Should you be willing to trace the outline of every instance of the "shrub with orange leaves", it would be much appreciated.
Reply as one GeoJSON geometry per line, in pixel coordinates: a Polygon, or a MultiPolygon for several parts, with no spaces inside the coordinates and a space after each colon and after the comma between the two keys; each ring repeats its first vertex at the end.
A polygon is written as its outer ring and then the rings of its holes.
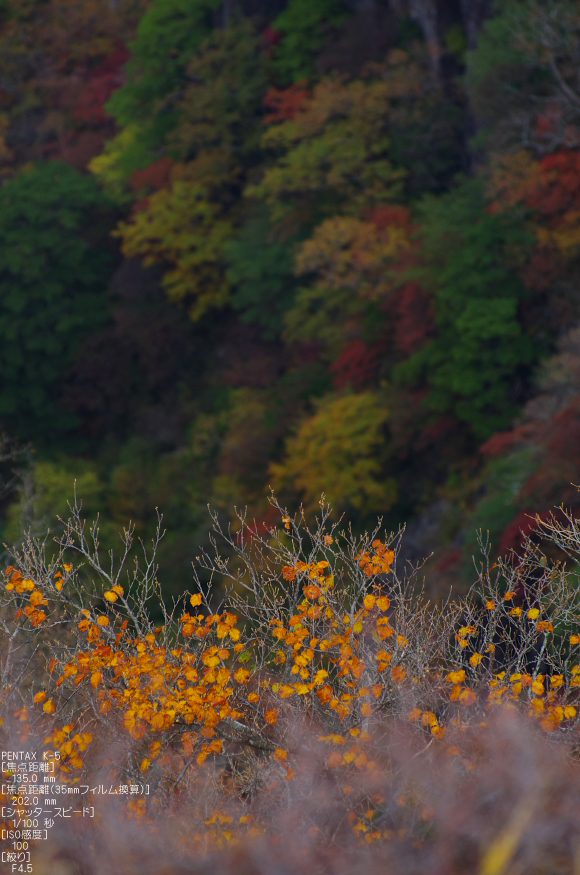
{"type": "MultiPolygon", "coordinates": [[[[288,804],[288,786],[304,789],[304,773],[315,763],[321,780],[331,782],[354,841],[390,842],[394,835],[383,814],[371,824],[366,813],[379,807],[377,786],[390,787],[402,811],[412,809],[422,823],[433,802],[388,779],[391,755],[383,740],[400,725],[421,749],[435,748],[452,759],[469,733],[478,732],[498,715],[514,713],[549,738],[576,739],[580,725],[580,606],[574,581],[564,566],[552,563],[528,540],[522,558],[489,566],[487,545],[478,583],[466,599],[437,606],[426,603],[411,574],[403,574],[397,564],[401,533],[388,535],[380,529],[358,536],[334,523],[324,503],[314,528],[272,500],[282,522],[264,537],[240,514],[235,536],[213,515],[215,551],[197,558],[215,586],[203,587],[196,574],[196,591],[167,606],[161,602],[162,623],[154,622],[147,608],[152,597],[160,598],[153,548],[142,569],[124,572],[133,534],[124,532],[125,552],[109,570],[100,561],[96,526],[88,533],[76,507],[51,560],[43,543],[29,538],[5,572],[0,612],[5,639],[1,690],[4,745],[37,746],[50,751],[60,783],[88,784],[104,771],[115,782],[150,787],[150,797],[129,800],[124,813],[151,823],[173,811],[188,812],[187,847],[219,847],[248,835],[268,834],[274,814],[288,804]],[[217,538],[226,545],[227,559],[217,549],[217,538]]],[[[541,523],[545,536],[571,555],[580,554],[580,529],[570,516],[566,525],[553,519],[541,523]]]]}

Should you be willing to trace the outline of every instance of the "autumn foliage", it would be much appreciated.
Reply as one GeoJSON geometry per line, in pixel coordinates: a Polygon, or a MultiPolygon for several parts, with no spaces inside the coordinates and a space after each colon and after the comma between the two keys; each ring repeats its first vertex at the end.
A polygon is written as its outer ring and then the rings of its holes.
{"type": "MultiPolygon", "coordinates": [[[[517,724],[525,744],[542,752],[542,736],[566,750],[576,741],[580,687],[578,606],[575,576],[560,562],[553,563],[528,539],[519,558],[490,567],[485,544],[478,582],[466,599],[431,605],[396,564],[402,536],[375,531],[358,538],[332,521],[324,504],[314,530],[273,502],[282,522],[262,538],[242,515],[234,532],[223,530],[214,514],[214,535],[232,552],[228,562],[217,551],[199,556],[199,568],[209,571],[217,589],[198,588],[153,619],[147,604],[159,595],[153,548],[141,568],[125,569],[126,555],[107,571],[99,559],[97,528],[88,529],[76,508],[51,559],[44,544],[30,539],[5,571],[2,600],[3,650],[3,745],[52,750],[59,783],[74,786],[102,781],[149,786],[151,793],[117,802],[117,816],[169,833],[179,844],[174,854],[210,855],[254,842],[259,849],[282,840],[276,833],[289,816],[296,836],[303,830],[325,854],[342,847],[350,853],[377,845],[377,861],[393,851],[397,872],[407,852],[430,860],[445,830],[434,810],[438,802],[428,781],[416,782],[410,764],[416,755],[424,757],[424,769],[438,770],[447,762],[459,771],[443,779],[464,794],[470,784],[484,785],[494,760],[489,747],[494,734],[509,736],[517,724]],[[318,776],[314,788],[307,779],[313,768],[318,776]],[[318,813],[308,800],[314,791],[318,813]]],[[[540,524],[546,541],[574,559],[579,551],[577,522],[569,516],[561,523],[552,518],[540,524]]],[[[482,865],[500,836],[469,852],[482,865]]],[[[111,799],[93,800],[106,824],[111,799]]],[[[133,536],[124,532],[127,550],[133,536]]]]}

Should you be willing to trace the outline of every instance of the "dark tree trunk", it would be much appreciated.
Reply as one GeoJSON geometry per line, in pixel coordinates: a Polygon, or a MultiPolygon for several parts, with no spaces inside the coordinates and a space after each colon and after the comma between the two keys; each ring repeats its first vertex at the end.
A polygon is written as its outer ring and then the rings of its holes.
{"type": "Polygon", "coordinates": [[[461,4],[464,27],[467,38],[468,48],[471,50],[475,48],[477,40],[477,36],[482,26],[484,21],[492,15],[492,0],[461,0],[461,4]]]}
{"type": "Polygon", "coordinates": [[[377,5],[377,0],[347,0],[347,5],[356,13],[361,12],[374,11],[377,5]]]}
{"type": "Polygon", "coordinates": [[[223,28],[227,28],[233,16],[234,12],[235,4],[235,0],[223,0],[222,14],[223,18],[223,28]]]}
{"type": "Polygon", "coordinates": [[[409,5],[409,10],[411,17],[415,19],[419,24],[422,30],[427,46],[434,76],[438,79],[440,78],[440,66],[441,48],[438,30],[438,17],[436,0],[410,0],[409,5]]]}

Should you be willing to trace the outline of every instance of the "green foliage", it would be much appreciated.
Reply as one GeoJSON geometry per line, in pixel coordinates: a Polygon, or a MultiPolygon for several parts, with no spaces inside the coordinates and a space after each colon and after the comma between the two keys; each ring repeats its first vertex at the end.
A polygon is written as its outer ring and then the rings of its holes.
{"type": "Polygon", "coordinates": [[[168,133],[175,126],[179,117],[175,104],[185,84],[187,65],[199,47],[212,31],[213,15],[220,5],[220,0],[155,0],[140,22],[136,39],[130,44],[131,58],[126,67],[127,83],[114,92],[107,104],[107,111],[113,115],[121,128],[128,128],[132,134],[126,136],[123,130],[114,141],[115,146],[109,153],[109,161],[105,168],[109,175],[127,177],[137,170],[144,168],[154,160],[168,133]]]}
{"type": "Polygon", "coordinates": [[[481,530],[484,536],[489,533],[492,549],[497,550],[503,532],[516,516],[519,510],[517,501],[521,488],[536,468],[538,463],[536,448],[527,447],[489,461],[481,475],[482,481],[485,485],[485,496],[478,501],[470,521],[470,531],[464,542],[463,550],[469,572],[472,571],[472,556],[478,553],[477,532],[481,530]]]}
{"type": "Polygon", "coordinates": [[[214,150],[237,161],[251,160],[258,149],[262,131],[263,99],[267,89],[267,60],[259,38],[250,22],[242,21],[222,30],[216,30],[199,48],[187,65],[187,87],[177,105],[178,121],[175,129],[168,138],[168,149],[176,158],[190,160],[201,154],[214,150]]]}
{"type": "Polygon", "coordinates": [[[539,350],[523,332],[517,309],[527,292],[517,273],[517,266],[524,261],[533,241],[518,215],[492,215],[487,211],[481,181],[465,179],[455,190],[437,199],[431,197],[422,204],[422,252],[429,265],[422,274],[423,282],[430,287],[435,300],[437,337],[398,368],[398,375],[401,380],[424,378],[430,389],[428,403],[439,412],[453,412],[459,419],[468,423],[480,439],[508,425],[517,408],[513,387],[519,376],[539,356],[539,350]]]}
{"type": "MultiPolygon", "coordinates": [[[[220,0],[155,0],[141,20],[136,39],[131,45],[132,58],[127,66],[128,83],[115,92],[107,107],[122,127],[137,121],[148,121],[156,102],[170,94],[183,83],[183,78],[188,62],[203,40],[210,34],[212,26],[212,13],[220,7],[220,0]]],[[[167,126],[160,121],[161,128],[167,126]]]]}
{"type": "Polygon", "coordinates": [[[98,237],[98,221],[108,206],[92,178],[83,177],[66,164],[48,163],[23,172],[0,188],[0,418],[4,428],[26,440],[32,439],[39,445],[46,445],[74,425],[71,417],[58,406],[59,385],[85,335],[102,324],[107,317],[107,303],[104,293],[112,260],[98,237]]]}
{"type": "Polygon", "coordinates": [[[59,519],[66,519],[69,512],[69,503],[73,500],[75,495],[87,513],[95,517],[102,506],[104,497],[104,484],[100,481],[93,464],[78,458],[62,458],[53,460],[42,459],[36,460],[24,477],[24,485],[20,492],[18,499],[9,506],[7,516],[7,525],[3,535],[11,543],[18,542],[26,530],[38,533],[48,528],[54,531],[59,529],[59,519]]]}
{"type": "Polygon", "coordinates": [[[497,7],[497,15],[486,22],[478,39],[476,49],[468,54],[467,86],[479,120],[484,126],[477,139],[478,144],[504,149],[519,145],[527,146],[531,144],[542,151],[550,151],[558,145],[570,144],[570,124],[576,125],[578,112],[577,71],[580,58],[580,14],[577,3],[566,0],[547,4],[538,0],[508,0],[497,7]],[[538,118],[544,114],[549,120],[549,135],[537,129],[538,118]]]}
{"type": "Polygon", "coordinates": [[[322,46],[328,29],[344,23],[348,16],[347,7],[343,0],[290,0],[286,9],[273,21],[273,28],[283,34],[283,39],[280,45],[276,48],[273,66],[281,83],[288,84],[312,77],[315,71],[316,54],[322,46]]]}
{"type": "Polygon", "coordinates": [[[239,312],[241,320],[247,324],[260,326],[266,338],[273,338],[279,334],[283,326],[284,315],[292,305],[295,293],[295,280],[293,274],[293,248],[290,242],[273,240],[271,223],[267,216],[251,219],[245,223],[238,236],[228,241],[224,247],[224,253],[229,265],[227,276],[233,287],[231,301],[233,308],[239,312]]]}
{"type": "Polygon", "coordinates": [[[372,392],[339,396],[328,396],[317,402],[314,414],[300,423],[295,435],[287,441],[285,459],[279,464],[272,465],[275,487],[295,490],[302,496],[308,510],[315,510],[323,493],[336,511],[352,507],[364,515],[375,512],[387,512],[396,499],[396,487],[393,480],[385,476],[382,467],[386,451],[384,427],[389,415],[380,396],[372,392]]]}

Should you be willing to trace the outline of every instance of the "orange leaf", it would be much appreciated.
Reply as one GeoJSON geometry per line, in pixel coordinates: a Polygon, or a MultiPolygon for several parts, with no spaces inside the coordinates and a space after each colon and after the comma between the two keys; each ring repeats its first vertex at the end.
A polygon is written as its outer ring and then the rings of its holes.
{"type": "Polygon", "coordinates": [[[335,751],[330,754],[328,758],[327,763],[330,768],[335,768],[339,766],[343,763],[343,755],[337,751],[335,751]]]}
{"type": "Polygon", "coordinates": [[[472,690],[467,688],[463,689],[459,696],[459,700],[463,705],[468,706],[474,704],[477,698],[476,693],[472,690]]]}
{"type": "Polygon", "coordinates": [[[314,585],[309,585],[304,588],[304,594],[307,599],[311,601],[317,599],[321,595],[321,591],[319,587],[314,585]]]}

